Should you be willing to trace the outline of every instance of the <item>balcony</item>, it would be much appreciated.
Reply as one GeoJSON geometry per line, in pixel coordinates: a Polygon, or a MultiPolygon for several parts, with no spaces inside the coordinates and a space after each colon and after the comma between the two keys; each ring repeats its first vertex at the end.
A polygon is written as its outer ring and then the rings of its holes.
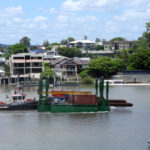
{"type": "Polygon", "coordinates": [[[53,68],[53,71],[58,72],[77,72],[77,68],[61,68],[63,69],[57,68],[53,68]]]}

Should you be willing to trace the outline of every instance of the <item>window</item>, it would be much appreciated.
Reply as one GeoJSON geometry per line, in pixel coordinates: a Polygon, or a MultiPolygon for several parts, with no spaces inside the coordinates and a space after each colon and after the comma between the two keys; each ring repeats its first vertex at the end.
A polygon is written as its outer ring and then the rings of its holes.
{"type": "Polygon", "coordinates": [[[15,96],[13,96],[13,100],[17,100],[17,97],[15,96]]]}

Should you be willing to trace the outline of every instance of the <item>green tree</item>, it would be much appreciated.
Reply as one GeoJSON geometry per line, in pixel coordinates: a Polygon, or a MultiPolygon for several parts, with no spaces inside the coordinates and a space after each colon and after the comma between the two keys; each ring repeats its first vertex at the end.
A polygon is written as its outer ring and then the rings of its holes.
{"type": "Polygon", "coordinates": [[[48,40],[44,40],[43,45],[46,49],[48,46],[49,48],[50,44],[48,40]]]}
{"type": "Polygon", "coordinates": [[[55,42],[53,43],[51,43],[50,46],[55,46],[60,44],[56,42],[55,42]]]}
{"type": "Polygon", "coordinates": [[[68,37],[67,39],[69,43],[70,42],[74,41],[76,40],[72,37],[68,37]]]}
{"type": "Polygon", "coordinates": [[[110,40],[111,42],[120,41],[127,41],[122,37],[116,37],[110,40]]]}
{"type": "Polygon", "coordinates": [[[138,38],[138,40],[133,46],[133,51],[136,52],[137,50],[150,49],[150,22],[147,22],[146,25],[146,30],[147,31],[143,32],[142,36],[138,38]]]}
{"type": "Polygon", "coordinates": [[[88,38],[85,34],[84,36],[84,40],[87,40],[88,38]]]}
{"type": "Polygon", "coordinates": [[[81,51],[79,50],[81,49],[76,48],[62,47],[63,48],[58,48],[58,50],[59,54],[70,58],[77,57],[81,57],[82,55],[81,51]]]}
{"type": "Polygon", "coordinates": [[[52,48],[53,47],[50,46],[46,47],[46,50],[51,50],[52,48]]]}
{"type": "Polygon", "coordinates": [[[10,66],[9,65],[5,65],[5,75],[9,77],[10,75],[10,66]]]}
{"type": "Polygon", "coordinates": [[[146,25],[146,32],[150,33],[150,22],[147,22],[146,25]]]}
{"type": "Polygon", "coordinates": [[[8,48],[8,49],[9,54],[12,55],[10,54],[24,53],[28,53],[27,47],[25,45],[21,44],[15,44],[11,46],[8,48]]]}
{"type": "Polygon", "coordinates": [[[68,40],[67,39],[63,39],[63,41],[62,39],[60,43],[64,45],[67,45],[68,44],[68,40]]]}
{"type": "Polygon", "coordinates": [[[30,42],[32,40],[28,37],[26,36],[22,38],[19,43],[25,45],[26,47],[30,47],[30,42]]]}
{"type": "Polygon", "coordinates": [[[51,68],[49,63],[45,62],[43,63],[44,69],[44,70],[40,75],[41,78],[45,79],[54,78],[55,74],[53,70],[51,68]]]}
{"type": "Polygon", "coordinates": [[[129,64],[128,69],[131,70],[150,70],[150,49],[146,49],[144,50],[139,50],[134,54],[129,56],[129,64]]]}
{"type": "Polygon", "coordinates": [[[91,60],[88,65],[90,67],[86,68],[88,69],[88,73],[92,75],[94,77],[102,77],[100,76],[107,77],[117,73],[119,71],[121,71],[124,66],[122,66],[123,64],[120,59],[114,59],[107,57],[99,57],[99,58],[91,60]]]}
{"type": "Polygon", "coordinates": [[[101,42],[101,39],[100,38],[96,38],[95,41],[96,42],[101,42]]]}

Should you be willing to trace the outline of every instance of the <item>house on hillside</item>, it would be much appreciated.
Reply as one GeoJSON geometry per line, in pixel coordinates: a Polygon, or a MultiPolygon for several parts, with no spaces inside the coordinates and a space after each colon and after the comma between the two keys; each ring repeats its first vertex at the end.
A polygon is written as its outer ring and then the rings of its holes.
{"type": "Polygon", "coordinates": [[[80,58],[76,59],[72,59],[65,57],[61,58],[59,58],[55,60],[52,60],[50,61],[52,69],[58,76],[62,77],[62,76],[66,78],[69,77],[73,77],[73,76],[77,77],[77,72],[82,69],[86,68],[88,65],[89,59],[80,58]]]}
{"type": "Polygon", "coordinates": [[[96,42],[89,40],[75,40],[77,41],[69,42],[69,46],[72,47],[78,47],[84,49],[90,48],[95,45],[96,45],[96,42]]]}
{"type": "Polygon", "coordinates": [[[44,53],[43,57],[44,61],[48,61],[55,60],[61,58],[65,58],[63,56],[59,55],[58,56],[58,51],[54,50],[48,50],[44,53]]]}
{"type": "Polygon", "coordinates": [[[64,57],[66,58],[61,58],[54,60],[52,60],[50,61],[52,69],[57,75],[63,77],[61,76],[68,77],[73,76],[77,76],[77,65],[72,59],[68,58],[64,57]]]}
{"type": "Polygon", "coordinates": [[[73,59],[74,61],[77,65],[77,71],[84,69],[88,67],[88,63],[90,60],[90,58],[75,58],[73,59]]]}
{"type": "Polygon", "coordinates": [[[135,42],[136,41],[114,41],[112,42],[105,42],[104,45],[104,49],[105,51],[109,51],[112,50],[110,51],[118,50],[122,50],[131,48],[135,42]]]}

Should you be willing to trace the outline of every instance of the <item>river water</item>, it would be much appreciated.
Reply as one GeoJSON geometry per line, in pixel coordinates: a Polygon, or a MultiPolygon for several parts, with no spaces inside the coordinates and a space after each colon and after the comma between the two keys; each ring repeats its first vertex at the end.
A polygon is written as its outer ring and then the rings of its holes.
{"type": "MultiPolygon", "coordinates": [[[[40,113],[36,111],[0,111],[0,150],[150,150],[147,140],[150,139],[150,86],[111,86],[110,89],[110,98],[123,99],[134,104],[134,106],[130,108],[117,108],[113,107],[110,112],[106,113],[90,113],[70,114],[60,113],[56,114],[46,113],[40,113]]],[[[59,89],[69,89],[96,92],[93,85],[82,85],[78,87],[59,87],[59,89]]],[[[38,97],[37,92],[36,94],[37,87],[28,87],[26,86],[22,89],[28,94],[28,98],[38,97]]],[[[6,94],[10,95],[12,91],[13,86],[4,86],[0,87],[0,91],[1,99],[5,99],[6,94]]]]}

